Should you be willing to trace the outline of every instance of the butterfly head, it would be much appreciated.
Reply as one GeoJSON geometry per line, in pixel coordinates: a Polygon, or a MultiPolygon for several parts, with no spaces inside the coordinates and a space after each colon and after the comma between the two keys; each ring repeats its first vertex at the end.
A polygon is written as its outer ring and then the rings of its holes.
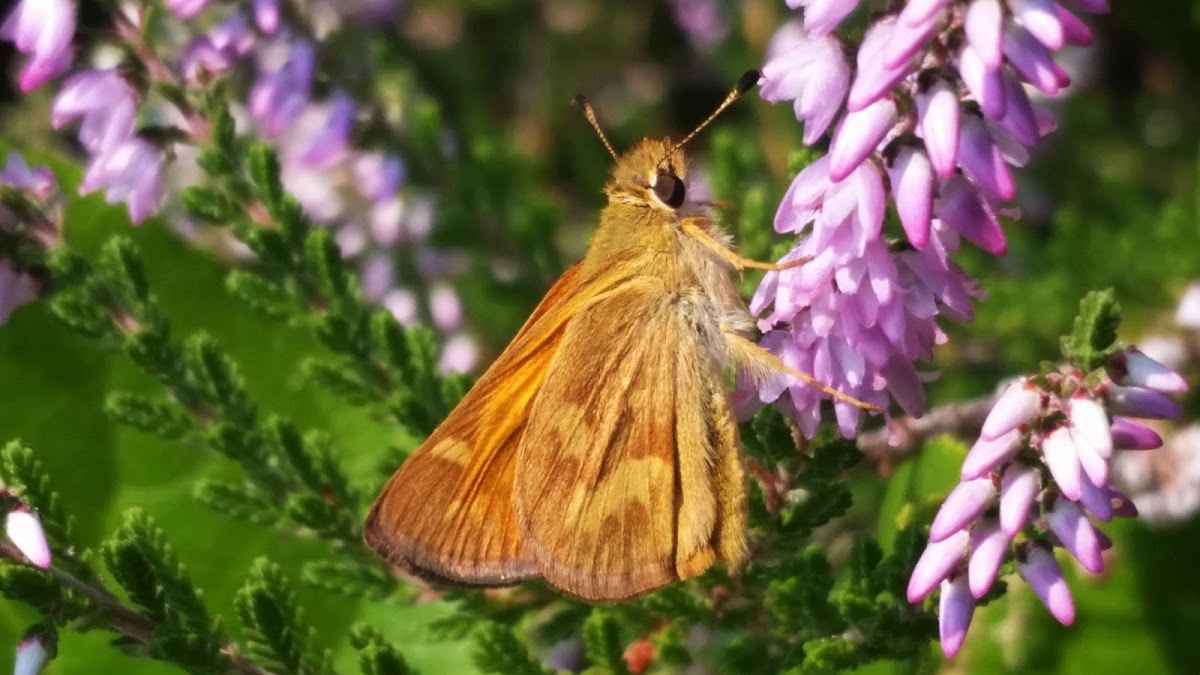
{"type": "Polygon", "coordinates": [[[687,199],[686,179],[687,167],[683,153],[668,139],[659,140],[645,139],[619,158],[615,164],[605,190],[611,202],[631,204],[671,212],[683,206],[687,199]]]}

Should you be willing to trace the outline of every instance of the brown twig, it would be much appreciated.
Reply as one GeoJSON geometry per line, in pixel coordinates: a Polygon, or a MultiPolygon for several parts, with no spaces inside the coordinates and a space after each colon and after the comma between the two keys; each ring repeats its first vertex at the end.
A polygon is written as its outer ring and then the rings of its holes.
{"type": "Polygon", "coordinates": [[[923,442],[935,436],[950,433],[966,438],[976,435],[996,399],[995,395],[978,398],[935,408],[919,418],[904,417],[894,420],[891,429],[884,428],[861,436],[858,441],[859,448],[871,460],[884,463],[915,449],[923,442]]]}
{"type": "MultiPolygon", "coordinates": [[[[57,567],[52,567],[47,570],[58,582],[85,597],[97,608],[105,626],[114,632],[136,641],[147,646],[152,640],[156,627],[153,621],[138,611],[121,603],[117,598],[103,588],[92,585],[57,567]]],[[[251,662],[242,655],[232,643],[224,643],[220,650],[228,665],[228,672],[246,675],[274,675],[270,672],[251,662]]],[[[25,563],[25,557],[9,542],[0,540],[0,557],[19,563],[25,563]]]]}

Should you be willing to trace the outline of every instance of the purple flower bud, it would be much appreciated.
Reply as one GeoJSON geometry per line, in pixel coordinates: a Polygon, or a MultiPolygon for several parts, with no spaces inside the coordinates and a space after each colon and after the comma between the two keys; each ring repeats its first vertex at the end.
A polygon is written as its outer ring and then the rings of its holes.
{"type": "Polygon", "coordinates": [[[1111,431],[1113,445],[1114,449],[1131,450],[1147,450],[1159,448],[1163,445],[1163,438],[1153,430],[1128,418],[1122,417],[1114,417],[1112,422],[1111,431]]]}
{"type": "Polygon", "coordinates": [[[988,477],[961,482],[952,490],[937,513],[930,530],[930,540],[935,542],[943,540],[962,529],[970,522],[978,517],[992,502],[998,491],[992,478],[988,477]]]}
{"type": "Polygon", "coordinates": [[[1055,7],[1056,16],[1062,26],[1065,44],[1073,46],[1084,47],[1090,46],[1093,42],[1093,34],[1086,24],[1074,14],[1057,3],[1055,7]]]}
{"type": "Polygon", "coordinates": [[[937,79],[924,91],[916,96],[918,124],[932,165],[940,177],[949,178],[957,168],[957,158],[960,118],[960,110],[958,98],[951,85],[943,79],[937,79]]]}
{"type": "Polygon", "coordinates": [[[20,504],[8,512],[5,525],[6,535],[12,543],[28,560],[34,566],[43,569],[49,568],[51,564],[51,552],[39,516],[27,506],[20,504]]]}
{"type": "Polygon", "coordinates": [[[876,22],[868,29],[859,48],[856,58],[857,72],[851,87],[847,101],[847,110],[852,112],[861,110],[876,102],[901,79],[911,71],[911,64],[904,63],[889,68],[884,61],[894,31],[895,17],[887,17],[876,22]]]}
{"type": "Polygon", "coordinates": [[[804,26],[811,33],[818,35],[824,35],[836,29],[845,17],[855,10],[858,4],[858,0],[787,0],[788,6],[794,9],[801,6],[805,7],[804,18],[804,26]]]}
{"type": "Polygon", "coordinates": [[[0,173],[0,184],[28,193],[36,199],[45,199],[57,189],[56,178],[47,166],[39,166],[34,168],[29,165],[20,153],[11,150],[7,157],[5,168],[0,173]]]}
{"type": "Polygon", "coordinates": [[[1009,69],[1000,69],[1001,82],[1004,90],[1005,110],[999,121],[1004,128],[1015,137],[1017,141],[1028,147],[1036,146],[1040,139],[1040,131],[1033,106],[1024,88],[1014,74],[1009,69]]]}
{"type": "Polygon", "coordinates": [[[1080,502],[1089,511],[1102,521],[1107,522],[1111,520],[1114,513],[1112,494],[1116,491],[1107,486],[1098,487],[1090,480],[1082,482],[1082,492],[1080,502]]]}
{"type": "Polygon", "coordinates": [[[903,6],[898,18],[900,24],[911,26],[917,26],[929,23],[939,12],[949,4],[948,0],[912,0],[903,6]]]}
{"type": "Polygon", "coordinates": [[[1000,0],[972,0],[965,14],[964,25],[968,45],[984,66],[990,70],[998,69],[1003,63],[1002,39],[1003,29],[1003,14],[1000,0]]]}
{"type": "Polygon", "coordinates": [[[1064,31],[1056,10],[1058,4],[1053,0],[1012,0],[1011,5],[1016,19],[1035,37],[1046,47],[1052,50],[1060,50],[1064,45],[1064,31]]]}
{"type": "Polygon", "coordinates": [[[1111,367],[1115,371],[1114,376],[1120,385],[1143,387],[1165,393],[1179,393],[1187,391],[1188,385],[1182,376],[1173,370],[1136,349],[1131,349],[1115,356],[1111,367]]]}
{"type": "Polygon", "coordinates": [[[1176,311],[1175,319],[1178,324],[1185,328],[1200,329],[1200,281],[1189,285],[1182,296],[1176,311]]]}
{"type": "Polygon", "coordinates": [[[1089,483],[1098,486],[1107,486],[1109,475],[1109,465],[1107,459],[1100,456],[1094,446],[1089,442],[1080,438],[1076,433],[1072,432],[1072,439],[1079,458],[1080,465],[1087,480],[1082,481],[1082,485],[1089,483]]]}
{"type": "Polygon", "coordinates": [[[965,530],[960,530],[945,540],[929,543],[914,567],[907,589],[907,599],[912,603],[917,603],[924,599],[941,581],[945,579],[961,560],[969,544],[969,533],[965,530]]]}
{"type": "Polygon", "coordinates": [[[1005,470],[1001,482],[1001,492],[999,513],[1001,529],[1007,537],[1011,538],[1021,531],[1029,518],[1030,510],[1041,487],[1041,474],[1037,469],[1015,462],[1005,470]]]}
{"type": "Polygon", "coordinates": [[[1113,507],[1113,511],[1114,515],[1126,518],[1135,518],[1140,514],[1135,504],[1128,496],[1116,489],[1108,487],[1110,501],[1113,507]]]}
{"type": "Polygon", "coordinates": [[[1054,617],[1064,625],[1070,625],[1074,620],[1075,612],[1069,589],[1058,564],[1049,550],[1039,545],[1031,545],[1023,561],[1019,561],[1018,568],[1020,574],[1054,617]]]}
{"type": "Polygon", "coordinates": [[[452,287],[446,284],[436,284],[431,290],[429,299],[431,315],[436,326],[443,331],[456,330],[462,323],[462,307],[457,293],[452,287]]]}
{"type": "Polygon", "coordinates": [[[986,116],[993,119],[1000,119],[1005,115],[1007,102],[1001,75],[1003,69],[998,66],[994,67],[986,65],[970,45],[964,45],[959,53],[957,63],[961,79],[986,116]]]}
{"type": "Polygon", "coordinates": [[[252,88],[248,101],[249,114],[262,128],[267,137],[276,138],[301,113],[308,102],[316,59],[314,46],[306,42],[298,42],[293,47],[291,53],[283,65],[275,71],[262,74],[252,88]]]}
{"type": "Polygon", "coordinates": [[[974,599],[968,591],[965,578],[960,575],[954,579],[942,581],[939,608],[939,634],[941,646],[946,658],[953,658],[961,648],[971,621],[974,609],[974,599]]]}
{"type": "Polygon", "coordinates": [[[1004,51],[1016,71],[1036,88],[1049,96],[1057,94],[1061,89],[1069,84],[1069,76],[1056,64],[1050,51],[1033,37],[1027,30],[1019,26],[1015,26],[1006,31],[1004,37],[1004,51]]]}
{"type": "Polygon", "coordinates": [[[1108,416],[1103,406],[1099,401],[1084,394],[1079,394],[1070,398],[1067,403],[1067,413],[1072,436],[1077,444],[1086,444],[1098,455],[1107,460],[1111,455],[1113,446],[1108,416]]]}
{"type": "MultiPolygon", "coordinates": [[[[927,45],[929,39],[945,18],[936,13],[923,20],[912,24],[906,23],[902,12],[899,20],[894,25],[891,38],[884,54],[884,66],[889,69],[902,67],[927,45]]],[[[913,7],[915,3],[909,3],[905,9],[913,7]]]]}
{"type": "Polygon", "coordinates": [[[42,671],[49,659],[49,655],[44,642],[44,638],[40,635],[21,640],[17,645],[13,670],[13,675],[36,675],[42,671]]]}
{"type": "Polygon", "coordinates": [[[932,215],[932,200],[935,180],[932,166],[924,152],[910,146],[905,146],[896,154],[889,171],[892,189],[896,204],[896,209],[909,242],[918,250],[924,249],[928,242],[932,215]]]}
{"type": "Polygon", "coordinates": [[[994,583],[1008,548],[1010,539],[1001,529],[995,520],[985,519],[976,524],[971,533],[971,550],[968,568],[968,577],[971,594],[976,598],[982,597],[994,583]]]}
{"type": "Polygon", "coordinates": [[[66,69],[73,58],[71,47],[76,25],[76,5],[69,0],[21,0],[13,9],[0,27],[0,38],[14,42],[18,50],[30,57],[22,71],[19,84],[22,91],[29,92],[66,69]]]}
{"type": "Polygon", "coordinates": [[[280,5],[279,0],[254,0],[254,13],[255,23],[262,32],[269,35],[274,33],[278,30],[280,22],[280,5]]]}
{"type": "Polygon", "coordinates": [[[1003,232],[995,213],[973,184],[961,175],[955,175],[942,182],[934,207],[935,216],[945,224],[982,249],[995,255],[1003,255],[1007,249],[1007,243],[1003,232]]]}
{"type": "Polygon", "coordinates": [[[466,335],[460,333],[449,337],[444,346],[439,361],[439,369],[443,374],[468,372],[476,367],[479,357],[479,351],[474,341],[466,335]]]}
{"type": "Polygon", "coordinates": [[[1041,449],[1046,464],[1063,495],[1072,500],[1080,500],[1083,477],[1078,453],[1067,426],[1059,426],[1048,434],[1042,442],[1041,449]]]}
{"type": "Polygon", "coordinates": [[[975,115],[966,115],[962,121],[959,146],[959,162],[965,174],[977,185],[993,197],[1007,201],[1015,196],[1015,184],[1006,164],[982,119],[975,115]]]}
{"type": "Polygon", "coordinates": [[[131,221],[136,225],[157,210],[162,178],[163,158],[162,153],[148,142],[138,137],[130,137],[105,153],[93,158],[80,185],[81,195],[104,188],[109,204],[123,201],[127,203],[131,221]]]}
{"type": "Polygon", "coordinates": [[[1058,499],[1046,517],[1050,529],[1066,549],[1089,571],[1099,575],[1103,570],[1103,559],[1100,546],[1095,530],[1077,503],[1063,499],[1058,499]]]}
{"type": "Polygon", "coordinates": [[[768,58],[762,69],[763,82],[759,92],[763,99],[775,103],[784,100],[792,100],[796,118],[805,124],[803,139],[804,144],[812,144],[825,132],[839,110],[848,88],[850,72],[840,43],[832,37],[807,35],[795,23],[786,25],[777,32],[768,47],[768,58]]]}
{"type": "Polygon", "coordinates": [[[234,64],[230,54],[219,49],[206,38],[200,37],[193,41],[180,58],[179,68],[186,82],[193,85],[200,84],[207,79],[225,72],[234,64]]]}
{"type": "Polygon", "coordinates": [[[1020,378],[1010,384],[999,397],[982,425],[980,438],[994,440],[1025,424],[1038,412],[1041,406],[1041,391],[1025,378],[1020,378]]]}
{"type": "Polygon", "coordinates": [[[324,168],[339,161],[348,149],[350,135],[356,112],[354,101],[343,92],[336,92],[324,112],[324,123],[320,125],[318,131],[309,138],[297,158],[301,163],[314,168],[324,168]]]}
{"type": "Polygon", "coordinates": [[[997,438],[993,439],[979,438],[964,459],[960,475],[962,480],[977,479],[991,472],[1012,459],[1015,455],[1019,447],[1020,433],[1016,428],[997,438]]]}
{"type": "Polygon", "coordinates": [[[1169,419],[1179,417],[1182,411],[1175,402],[1161,393],[1153,390],[1136,387],[1123,387],[1114,385],[1108,388],[1107,397],[1110,410],[1115,414],[1121,414],[1137,417],[1153,419],[1169,419]]]}
{"type": "Polygon", "coordinates": [[[830,151],[829,178],[834,182],[838,182],[849,176],[878,145],[892,128],[896,120],[896,105],[891,99],[883,98],[856,112],[849,112],[838,125],[832,139],[830,151]]]}
{"type": "Polygon", "coordinates": [[[202,11],[207,4],[209,0],[165,0],[169,9],[182,18],[187,19],[192,18],[202,11]]]}

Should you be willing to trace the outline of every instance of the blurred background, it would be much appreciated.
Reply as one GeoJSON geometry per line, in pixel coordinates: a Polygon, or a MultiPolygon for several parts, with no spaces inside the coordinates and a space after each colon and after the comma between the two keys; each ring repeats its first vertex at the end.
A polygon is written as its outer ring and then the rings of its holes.
{"type": "MultiPolygon", "coordinates": [[[[405,214],[392,241],[351,218],[329,217],[372,298],[406,319],[431,322],[440,329],[445,369],[476,372],[497,354],[559,272],[582,253],[600,207],[610,158],[570,100],[586,93],[618,152],[645,136],[680,136],[709,114],[745,69],[761,66],[767,41],[794,14],[783,2],[687,0],[640,2],[474,0],[385,2],[294,3],[289,10],[321,39],[315,98],[340,89],[362,103],[352,143],[402,158],[405,214]],[[322,11],[340,17],[322,33],[322,11]]],[[[1112,286],[1125,311],[1124,340],[1173,349],[1195,383],[1198,335],[1176,325],[1175,312],[1186,286],[1200,277],[1200,2],[1116,4],[1110,14],[1091,19],[1097,44],[1064,57],[1075,83],[1053,106],[1060,124],[1019,175],[1020,220],[1006,222],[1010,253],[999,260],[967,248],[959,259],[988,293],[971,325],[949,327],[951,341],[939,349],[930,394],[934,406],[989,394],[1000,380],[1054,359],[1085,291],[1112,286]]],[[[141,505],[163,525],[215,614],[232,617],[232,597],[254,558],[266,553],[297,578],[303,561],[323,555],[320,542],[289,538],[206,510],[189,497],[199,479],[237,476],[229,461],[116,424],[103,411],[108,391],[151,392],[156,387],[123,359],[64,329],[39,303],[18,309],[0,330],[0,439],[21,438],[43,458],[84,541],[98,543],[117,526],[125,508],[141,505]]],[[[1146,518],[1113,524],[1110,572],[1099,578],[1068,568],[1078,611],[1076,626],[1061,628],[1021,583],[978,613],[964,652],[950,664],[932,656],[920,664],[879,663],[869,672],[1200,673],[1200,433],[1181,434],[1126,476],[1144,492],[1146,518]]],[[[52,91],[21,95],[13,85],[18,56],[6,42],[0,56],[0,144],[55,167],[71,199],[65,236],[79,250],[94,253],[113,232],[131,233],[146,257],[148,278],[177,331],[210,331],[240,364],[250,394],[263,408],[329,431],[359,484],[374,486],[393,448],[410,449],[416,440],[298,377],[296,363],[317,348],[310,336],[258,315],[225,291],[225,273],[245,260],[229,242],[202,234],[172,207],[133,230],[122,207],[106,205],[100,195],[74,199],[81,153],[72,135],[56,133],[48,123],[52,91]]],[[[769,228],[775,206],[793,174],[802,131],[787,104],[773,107],[751,93],[692,143],[691,154],[712,195],[735,203],[725,221],[748,256],[765,257],[784,245],[769,228]]],[[[455,610],[439,600],[409,606],[353,601],[302,584],[299,595],[322,643],[348,671],[356,659],[344,633],[359,618],[387,633],[423,673],[471,672],[462,641],[433,639],[426,626],[455,610]]],[[[868,531],[888,540],[904,503],[936,503],[956,481],[963,446],[947,440],[854,474],[854,509],[837,524],[842,532],[868,531]]],[[[102,634],[66,634],[50,673],[167,673],[171,667],[119,654],[102,634]]],[[[77,43],[82,54],[112,38],[112,3],[83,1],[77,43]]],[[[0,645],[13,644],[34,614],[5,601],[0,604],[0,645]]],[[[325,174],[314,168],[290,185],[329,188],[325,174]]],[[[1181,428],[1196,422],[1200,401],[1192,394],[1181,428]]],[[[747,273],[743,290],[751,292],[758,278],[747,273]]],[[[253,74],[234,77],[245,91],[253,74]]]]}

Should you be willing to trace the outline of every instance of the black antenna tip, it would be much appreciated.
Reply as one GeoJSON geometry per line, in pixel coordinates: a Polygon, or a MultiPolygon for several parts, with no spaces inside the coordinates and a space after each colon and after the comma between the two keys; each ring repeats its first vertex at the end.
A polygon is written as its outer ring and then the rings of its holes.
{"type": "Polygon", "coordinates": [[[576,95],[572,100],[572,104],[577,108],[581,110],[585,109],[587,104],[587,98],[582,95],[576,95]]]}
{"type": "Polygon", "coordinates": [[[736,90],[739,95],[744,94],[756,86],[763,76],[760,70],[754,69],[746,72],[740,77],[736,85],[736,90]]]}

